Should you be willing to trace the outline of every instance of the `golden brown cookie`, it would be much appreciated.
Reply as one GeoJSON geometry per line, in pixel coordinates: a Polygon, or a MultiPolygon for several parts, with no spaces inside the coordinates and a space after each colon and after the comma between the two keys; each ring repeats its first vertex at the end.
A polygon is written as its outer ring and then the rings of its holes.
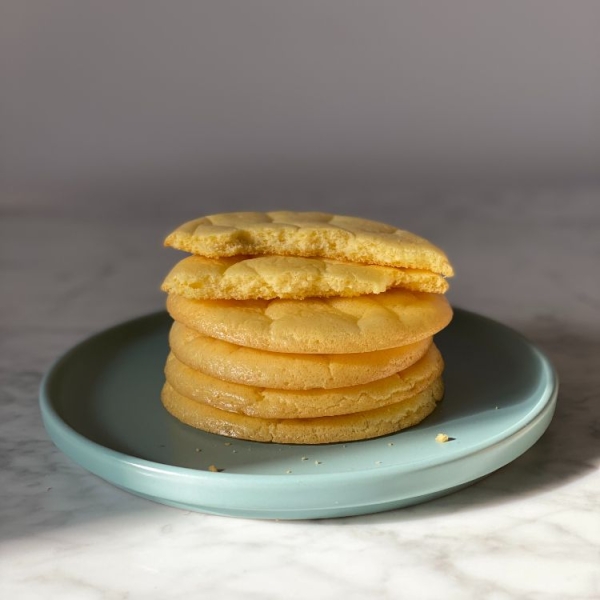
{"type": "Polygon", "coordinates": [[[226,411],[243,413],[249,416],[268,418],[307,418],[347,414],[364,411],[399,402],[414,395],[430,385],[433,381],[441,376],[443,369],[443,360],[435,345],[431,345],[425,356],[413,365],[402,371],[381,379],[360,385],[329,389],[291,390],[255,387],[222,380],[192,369],[182,363],[171,353],[168,358],[165,369],[166,379],[175,390],[184,396],[226,411]]]}
{"type": "Polygon", "coordinates": [[[180,421],[198,429],[225,436],[261,442],[271,442],[291,444],[319,444],[369,439],[396,432],[419,423],[432,412],[443,395],[443,380],[439,377],[427,388],[409,399],[373,410],[346,415],[305,419],[265,419],[224,411],[186,397],[174,390],[167,381],[164,386],[160,397],[167,411],[180,421]]]}
{"type": "Polygon", "coordinates": [[[171,294],[167,298],[167,308],[173,319],[203,334],[243,346],[278,352],[325,354],[340,354],[375,351],[407,345],[432,336],[446,326],[452,318],[452,309],[444,295],[393,289],[380,294],[346,298],[333,297],[324,299],[312,298],[301,300],[194,300],[171,294]]]}
{"type": "Polygon", "coordinates": [[[410,290],[437,293],[443,293],[449,288],[445,277],[428,271],[351,263],[345,263],[328,259],[286,256],[236,257],[212,259],[199,256],[190,256],[177,263],[164,280],[161,290],[194,299],[272,299],[276,298],[297,299],[338,296],[351,297],[365,294],[380,293],[394,287],[402,287],[410,290]]]}
{"type": "Polygon", "coordinates": [[[270,212],[248,212],[226,213],[207,216],[184,223],[165,238],[165,245],[195,254],[212,258],[241,255],[281,255],[328,258],[340,261],[424,270],[445,276],[452,276],[453,270],[444,252],[423,238],[390,225],[356,217],[335,215],[317,212],[274,211],[270,212]]]}
{"type": "Polygon", "coordinates": [[[432,337],[401,347],[371,352],[348,354],[304,354],[271,352],[240,346],[221,340],[203,335],[174,321],[169,337],[170,349],[180,361],[193,369],[224,380],[254,386],[281,389],[297,389],[332,388],[358,385],[386,377],[405,369],[419,360],[432,343],[432,337]]]}

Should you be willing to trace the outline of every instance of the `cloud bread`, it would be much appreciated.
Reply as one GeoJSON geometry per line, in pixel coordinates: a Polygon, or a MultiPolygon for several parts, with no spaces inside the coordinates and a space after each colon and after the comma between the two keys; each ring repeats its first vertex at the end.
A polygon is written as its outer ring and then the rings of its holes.
{"type": "Polygon", "coordinates": [[[444,295],[410,291],[398,288],[375,295],[367,295],[351,298],[311,298],[303,300],[194,300],[173,294],[168,295],[167,308],[173,319],[203,334],[243,346],[278,352],[330,354],[369,352],[407,345],[432,336],[446,326],[452,318],[452,309],[444,295]]]}
{"type": "Polygon", "coordinates": [[[371,352],[348,354],[304,354],[271,352],[240,346],[221,340],[202,335],[178,322],[174,322],[169,335],[170,348],[179,361],[191,368],[227,381],[260,387],[297,390],[320,388],[328,389],[358,385],[386,377],[404,369],[421,359],[432,343],[432,337],[401,347],[371,352]]]}
{"type": "Polygon", "coordinates": [[[177,392],[168,382],[164,385],[161,396],[162,402],[167,411],[180,421],[198,429],[230,437],[261,442],[270,442],[292,444],[317,444],[354,441],[372,438],[392,433],[418,424],[435,409],[436,403],[443,397],[443,382],[439,377],[429,387],[408,399],[376,409],[345,415],[304,419],[265,419],[224,411],[186,397],[177,392]]]}
{"type": "Polygon", "coordinates": [[[276,298],[293,299],[303,299],[307,297],[327,297],[336,296],[349,297],[383,292],[392,287],[403,287],[410,290],[437,293],[443,293],[449,288],[445,277],[429,271],[341,262],[328,259],[285,256],[229,257],[214,259],[198,256],[190,256],[177,263],[164,280],[161,290],[194,299],[272,299],[276,298]]]}
{"type": "Polygon", "coordinates": [[[165,370],[166,379],[175,390],[185,396],[223,410],[264,418],[307,418],[355,413],[376,408],[401,401],[414,395],[429,385],[442,374],[444,364],[439,352],[433,344],[422,359],[407,369],[382,379],[360,385],[331,389],[287,390],[257,387],[225,381],[192,369],[183,364],[171,353],[167,360],[165,370]]]}
{"type": "Polygon", "coordinates": [[[423,270],[446,276],[453,276],[453,270],[444,252],[423,238],[411,233],[389,225],[356,217],[335,215],[317,212],[274,211],[225,213],[207,216],[184,223],[166,237],[165,245],[194,254],[212,258],[242,255],[284,255],[327,258],[342,261],[423,270]]]}

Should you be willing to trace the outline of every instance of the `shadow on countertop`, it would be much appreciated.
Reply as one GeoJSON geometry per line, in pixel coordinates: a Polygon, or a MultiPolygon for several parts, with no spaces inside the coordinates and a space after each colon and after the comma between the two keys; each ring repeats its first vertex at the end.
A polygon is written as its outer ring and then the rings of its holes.
{"type": "Polygon", "coordinates": [[[537,443],[516,460],[469,487],[430,502],[389,512],[351,518],[366,523],[421,519],[501,504],[510,501],[551,491],[598,470],[600,460],[600,331],[593,329],[586,331],[569,325],[549,316],[541,316],[529,323],[515,327],[546,354],[553,364],[558,374],[560,385],[556,411],[550,426],[537,443]]]}

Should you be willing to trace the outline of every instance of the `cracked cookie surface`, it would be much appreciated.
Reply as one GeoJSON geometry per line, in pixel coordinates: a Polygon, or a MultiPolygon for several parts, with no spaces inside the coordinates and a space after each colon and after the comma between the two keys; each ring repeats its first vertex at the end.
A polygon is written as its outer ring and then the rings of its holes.
{"type": "Polygon", "coordinates": [[[351,298],[310,298],[303,300],[194,300],[171,294],[167,297],[167,308],[173,319],[203,334],[240,345],[269,351],[314,354],[367,352],[403,346],[430,337],[445,327],[452,319],[452,309],[444,295],[393,289],[377,295],[367,295],[351,298]]]}
{"type": "Polygon", "coordinates": [[[177,263],[169,273],[162,284],[163,291],[194,299],[272,299],[276,298],[293,299],[303,299],[309,297],[329,297],[333,296],[350,297],[383,292],[390,288],[400,287],[414,291],[445,293],[449,287],[445,277],[429,271],[341,262],[328,259],[288,256],[226,257],[213,259],[199,256],[189,256],[177,263]]]}
{"type": "Polygon", "coordinates": [[[184,223],[166,237],[165,245],[194,254],[212,258],[242,255],[284,255],[327,258],[341,261],[403,268],[420,269],[444,276],[453,276],[453,269],[444,252],[422,237],[390,225],[357,217],[334,215],[327,213],[311,212],[274,211],[270,212],[249,212],[225,213],[207,216],[184,223]]]}

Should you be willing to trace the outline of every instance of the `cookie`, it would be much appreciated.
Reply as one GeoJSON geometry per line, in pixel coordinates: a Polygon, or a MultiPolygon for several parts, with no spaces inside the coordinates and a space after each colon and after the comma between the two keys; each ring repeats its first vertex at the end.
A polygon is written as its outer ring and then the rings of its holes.
{"type": "Polygon", "coordinates": [[[386,435],[416,425],[435,410],[436,404],[443,396],[443,382],[439,377],[428,388],[405,400],[376,409],[346,415],[303,419],[265,419],[224,411],[186,397],[177,392],[167,381],[163,387],[161,396],[162,402],[167,411],[180,421],[195,428],[229,437],[262,442],[272,442],[290,444],[321,444],[362,440],[386,435]]]}
{"type": "Polygon", "coordinates": [[[322,388],[326,389],[358,385],[386,377],[407,368],[421,358],[432,343],[431,337],[406,346],[371,352],[348,354],[303,354],[270,352],[236,345],[200,334],[178,322],[173,322],[169,337],[171,350],[178,360],[193,369],[227,381],[260,387],[283,389],[307,389],[322,388]]]}
{"type": "Polygon", "coordinates": [[[193,300],[171,293],[167,299],[167,308],[173,319],[205,335],[243,346],[278,352],[325,354],[340,354],[375,351],[408,345],[432,336],[446,326],[452,318],[452,310],[445,296],[438,294],[414,292],[398,288],[375,295],[365,295],[352,298],[310,298],[303,300],[193,300]]]}
{"type": "Polygon", "coordinates": [[[297,299],[338,296],[349,297],[382,292],[394,287],[402,287],[410,290],[437,293],[444,293],[449,288],[445,277],[429,271],[340,262],[327,259],[286,256],[236,257],[212,259],[199,256],[190,256],[177,263],[164,280],[161,290],[193,299],[272,299],[276,298],[297,299]]]}
{"type": "Polygon", "coordinates": [[[328,389],[290,390],[257,387],[224,381],[190,368],[182,363],[171,353],[167,360],[165,369],[166,381],[181,395],[226,411],[242,413],[253,417],[286,419],[293,418],[307,418],[348,414],[372,409],[399,402],[413,396],[430,385],[433,381],[441,376],[443,369],[443,360],[436,346],[432,344],[424,357],[408,368],[385,378],[356,386],[328,389]]]}
{"type": "Polygon", "coordinates": [[[356,217],[335,215],[317,212],[276,211],[272,212],[248,212],[226,213],[207,216],[184,223],[166,237],[165,245],[194,254],[212,258],[242,255],[282,255],[327,258],[347,262],[370,264],[423,270],[446,276],[453,276],[453,269],[444,252],[423,238],[390,225],[356,217]]]}

